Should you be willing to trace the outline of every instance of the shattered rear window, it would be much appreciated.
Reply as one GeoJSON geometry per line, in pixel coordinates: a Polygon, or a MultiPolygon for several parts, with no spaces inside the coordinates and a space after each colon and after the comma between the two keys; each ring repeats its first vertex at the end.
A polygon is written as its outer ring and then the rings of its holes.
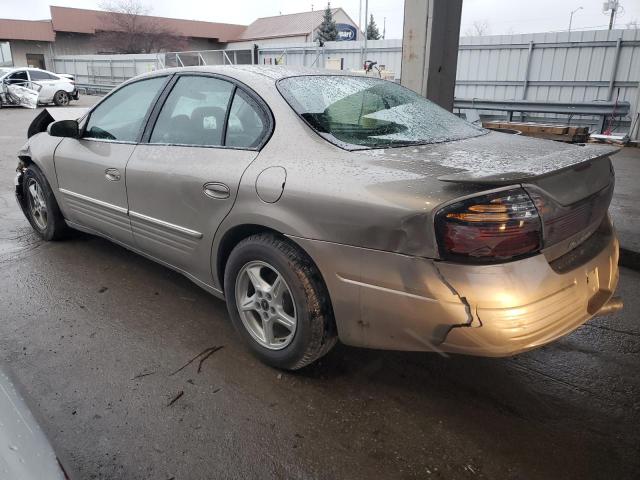
{"type": "Polygon", "coordinates": [[[395,83],[375,78],[331,75],[313,75],[284,78],[278,82],[278,89],[294,110],[323,137],[343,148],[349,149],[378,148],[447,142],[482,135],[487,131],[463,120],[416,93],[395,83]]]}

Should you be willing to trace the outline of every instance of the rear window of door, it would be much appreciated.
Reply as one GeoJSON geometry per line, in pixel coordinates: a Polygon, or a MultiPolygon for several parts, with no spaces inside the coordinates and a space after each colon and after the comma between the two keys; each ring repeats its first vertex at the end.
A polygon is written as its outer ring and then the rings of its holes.
{"type": "Polygon", "coordinates": [[[180,145],[245,148],[255,148],[264,138],[268,123],[263,109],[246,93],[230,82],[219,78],[202,76],[182,76],[176,83],[161,110],[150,138],[150,143],[180,145]]]}
{"type": "Polygon", "coordinates": [[[33,70],[29,72],[32,81],[47,80],[59,80],[59,78],[46,72],[42,71],[33,70]]]}
{"type": "Polygon", "coordinates": [[[161,110],[150,138],[151,143],[206,146],[223,146],[224,125],[227,111],[234,89],[234,85],[227,81],[212,77],[198,76],[185,76],[178,79],[161,110]]]}
{"type": "Polygon", "coordinates": [[[243,148],[255,148],[260,144],[265,134],[267,126],[266,116],[263,111],[254,99],[241,90],[237,89],[234,96],[229,115],[225,145],[230,147],[243,148]]]}
{"type": "Polygon", "coordinates": [[[137,141],[145,119],[152,103],[165,83],[167,77],[155,77],[150,79],[138,81],[124,86],[109,96],[93,110],[86,125],[84,137],[87,138],[128,142],[133,142],[137,141]]]}

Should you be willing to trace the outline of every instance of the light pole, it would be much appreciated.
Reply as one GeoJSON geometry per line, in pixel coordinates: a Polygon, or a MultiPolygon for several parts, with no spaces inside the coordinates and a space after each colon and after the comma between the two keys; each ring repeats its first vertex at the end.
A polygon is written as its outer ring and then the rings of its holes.
{"type": "Polygon", "coordinates": [[[609,7],[611,10],[610,20],[609,25],[609,30],[612,30],[613,24],[614,26],[614,22],[619,6],[619,4],[618,0],[614,0],[609,2],[609,7]]]}
{"type": "Polygon", "coordinates": [[[361,63],[364,69],[364,63],[367,59],[367,51],[368,29],[368,0],[365,0],[364,22],[364,43],[362,53],[362,58],[361,63]]]}
{"type": "Polygon", "coordinates": [[[570,16],[569,26],[568,30],[569,34],[571,32],[572,24],[572,19],[574,14],[578,11],[583,9],[583,7],[581,6],[575,9],[576,10],[571,11],[570,16]]]}

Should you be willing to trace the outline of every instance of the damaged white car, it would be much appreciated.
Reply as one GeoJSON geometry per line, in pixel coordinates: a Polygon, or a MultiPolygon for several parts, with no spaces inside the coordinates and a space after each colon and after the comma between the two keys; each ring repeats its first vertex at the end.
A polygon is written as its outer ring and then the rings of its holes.
{"type": "Polygon", "coordinates": [[[0,71],[0,106],[21,106],[29,108],[36,108],[38,104],[48,104],[53,103],[58,106],[68,106],[71,100],[78,100],[79,96],[77,89],[73,80],[65,76],[34,68],[15,68],[0,71]]]}

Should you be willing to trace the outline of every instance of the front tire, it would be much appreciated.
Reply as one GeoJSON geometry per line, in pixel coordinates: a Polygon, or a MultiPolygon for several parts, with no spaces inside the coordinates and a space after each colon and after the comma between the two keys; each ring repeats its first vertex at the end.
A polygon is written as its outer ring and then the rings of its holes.
{"type": "Polygon", "coordinates": [[[45,241],[57,240],[63,237],[68,229],[51,188],[46,178],[37,166],[33,165],[28,166],[23,175],[22,184],[22,192],[25,215],[33,228],[45,241]]]}
{"type": "Polygon", "coordinates": [[[299,369],[313,362],[328,352],[336,343],[335,325],[328,293],[320,274],[309,258],[299,248],[283,238],[268,234],[258,234],[249,237],[239,243],[231,253],[227,262],[224,279],[225,293],[229,313],[234,325],[254,354],[265,363],[277,368],[291,370],[299,369]]]}
{"type": "Polygon", "coordinates": [[[65,106],[69,105],[70,101],[70,97],[68,93],[64,91],[61,90],[56,92],[53,99],[56,106],[65,106]]]}

